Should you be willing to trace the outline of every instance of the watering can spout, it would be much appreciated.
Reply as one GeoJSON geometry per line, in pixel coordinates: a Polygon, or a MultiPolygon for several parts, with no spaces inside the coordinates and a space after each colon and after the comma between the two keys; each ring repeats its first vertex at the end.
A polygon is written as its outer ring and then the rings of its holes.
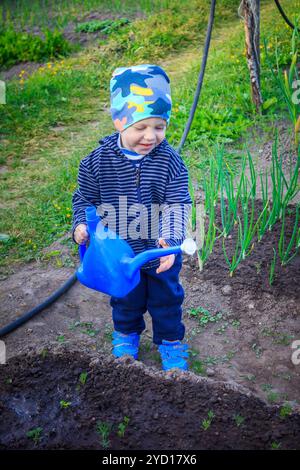
{"type": "Polygon", "coordinates": [[[183,252],[190,255],[193,255],[197,249],[196,244],[193,239],[188,238],[180,245],[162,249],[160,248],[148,250],[141,253],[137,255],[133,258],[127,256],[122,259],[121,263],[124,267],[124,272],[127,277],[130,278],[142,267],[142,265],[154,259],[172,254],[177,254],[183,252]]]}
{"type": "Polygon", "coordinates": [[[87,208],[85,212],[86,216],[87,228],[89,235],[89,246],[79,245],[79,251],[81,263],[77,271],[77,278],[84,285],[90,288],[107,294],[116,297],[123,297],[129,293],[140,281],[140,267],[147,262],[153,259],[182,252],[193,254],[196,250],[196,243],[191,239],[186,239],[182,245],[162,249],[160,248],[148,250],[135,256],[134,252],[128,243],[118,235],[107,227],[104,226],[96,212],[96,208],[93,206],[87,208]]]}

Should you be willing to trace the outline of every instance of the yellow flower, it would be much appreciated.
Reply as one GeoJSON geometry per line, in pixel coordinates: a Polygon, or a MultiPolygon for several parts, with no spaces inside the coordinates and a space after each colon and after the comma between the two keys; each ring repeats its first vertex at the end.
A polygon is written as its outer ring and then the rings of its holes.
{"type": "Polygon", "coordinates": [[[71,214],[66,214],[66,217],[70,218],[71,216],[71,214]]]}

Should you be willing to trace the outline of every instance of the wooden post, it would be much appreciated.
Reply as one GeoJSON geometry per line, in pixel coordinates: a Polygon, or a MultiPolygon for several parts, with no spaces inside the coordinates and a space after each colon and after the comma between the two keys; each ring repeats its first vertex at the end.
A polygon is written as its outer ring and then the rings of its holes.
{"type": "Polygon", "coordinates": [[[255,105],[257,112],[260,112],[263,101],[260,86],[260,0],[243,0],[241,5],[243,14],[245,29],[246,53],[247,60],[250,76],[252,96],[252,100],[255,105]]]}

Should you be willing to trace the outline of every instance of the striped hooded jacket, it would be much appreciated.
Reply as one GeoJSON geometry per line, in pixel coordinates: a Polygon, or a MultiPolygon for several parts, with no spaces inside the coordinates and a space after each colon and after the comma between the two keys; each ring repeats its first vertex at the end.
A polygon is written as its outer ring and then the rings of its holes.
{"type": "MultiPolygon", "coordinates": [[[[149,153],[143,157],[139,169],[135,167],[118,146],[118,139],[119,133],[115,132],[99,141],[100,145],[80,162],[78,177],[78,187],[75,191],[72,198],[73,212],[73,222],[72,233],[74,242],[74,230],[79,223],[86,223],[85,210],[88,206],[94,205],[97,209],[97,213],[102,217],[102,222],[108,225],[110,229],[126,240],[136,254],[146,250],[158,247],[158,238],[164,238],[167,244],[172,246],[181,244],[185,237],[189,214],[192,202],[188,190],[188,172],[180,156],[165,139],[149,153]]],[[[145,264],[141,269],[147,269],[159,266],[159,258],[145,264]]]]}

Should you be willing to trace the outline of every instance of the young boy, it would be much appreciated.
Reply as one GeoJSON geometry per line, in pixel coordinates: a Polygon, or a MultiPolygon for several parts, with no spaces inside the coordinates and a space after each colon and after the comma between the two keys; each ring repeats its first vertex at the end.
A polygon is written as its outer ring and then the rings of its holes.
{"type": "MultiPolygon", "coordinates": [[[[99,216],[113,207],[116,217],[116,226],[111,228],[129,243],[135,254],[153,248],[180,245],[184,239],[191,203],[191,199],[188,190],[188,175],[187,170],[181,158],[165,139],[166,128],[170,120],[171,106],[170,81],[164,70],[156,65],[145,64],[129,67],[122,67],[115,70],[110,83],[112,118],[117,132],[101,140],[99,146],[80,162],[78,181],[78,187],[73,196],[73,239],[78,244],[84,244],[88,239],[85,210],[90,205],[96,206],[99,216]],[[159,213],[153,214],[153,207],[159,207],[159,213]],[[149,231],[149,216],[151,212],[151,222],[149,231]],[[138,224],[140,231],[134,231],[138,224]]],[[[168,370],[174,367],[187,371],[187,345],[181,343],[185,332],[185,327],[181,320],[184,292],[179,280],[179,274],[182,264],[181,254],[177,255],[164,256],[162,251],[162,257],[142,265],[140,282],[127,296],[120,298],[111,297],[112,316],[114,325],[113,340],[113,354],[118,357],[128,354],[137,359],[140,336],[145,327],[143,316],[147,309],[152,317],[153,339],[161,354],[163,370],[168,370]]]]}

